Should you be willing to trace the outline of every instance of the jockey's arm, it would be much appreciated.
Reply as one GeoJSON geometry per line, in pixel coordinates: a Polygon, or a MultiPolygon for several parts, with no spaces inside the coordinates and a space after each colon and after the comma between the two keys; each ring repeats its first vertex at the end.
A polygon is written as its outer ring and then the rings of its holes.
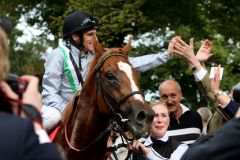
{"type": "Polygon", "coordinates": [[[135,68],[140,72],[144,72],[151,69],[159,66],[166,63],[170,58],[170,54],[166,51],[162,53],[152,54],[136,57],[129,57],[129,60],[130,62],[133,66],[135,68]]]}
{"type": "Polygon", "coordinates": [[[56,108],[60,111],[62,112],[64,109],[67,103],[60,94],[60,88],[62,84],[62,75],[64,71],[63,69],[64,65],[64,60],[62,55],[58,50],[54,50],[50,55],[48,55],[45,65],[45,72],[43,77],[42,84],[43,89],[42,94],[43,104],[44,106],[48,106],[56,108]]]}

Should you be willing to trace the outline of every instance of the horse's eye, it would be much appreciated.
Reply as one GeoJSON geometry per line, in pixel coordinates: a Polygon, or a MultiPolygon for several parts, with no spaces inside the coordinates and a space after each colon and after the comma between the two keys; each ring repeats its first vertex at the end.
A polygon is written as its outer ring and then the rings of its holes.
{"type": "Polygon", "coordinates": [[[108,72],[105,74],[105,76],[106,78],[111,81],[111,80],[115,80],[116,79],[114,75],[112,73],[108,72]]]}

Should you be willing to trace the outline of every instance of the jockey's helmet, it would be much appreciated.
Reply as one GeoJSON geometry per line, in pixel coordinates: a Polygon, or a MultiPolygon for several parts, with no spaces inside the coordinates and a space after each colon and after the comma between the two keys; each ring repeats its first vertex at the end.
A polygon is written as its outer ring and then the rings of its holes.
{"type": "Polygon", "coordinates": [[[0,16],[0,27],[2,27],[2,28],[6,33],[10,33],[12,31],[13,27],[12,21],[7,17],[3,16],[0,16]]]}
{"type": "Polygon", "coordinates": [[[63,31],[63,39],[66,40],[70,40],[71,36],[71,34],[75,32],[77,33],[85,31],[92,28],[97,28],[99,22],[98,19],[85,12],[81,11],[76,11],[67,16],[64,21],[63,24],[62,33],[63,31]]]}

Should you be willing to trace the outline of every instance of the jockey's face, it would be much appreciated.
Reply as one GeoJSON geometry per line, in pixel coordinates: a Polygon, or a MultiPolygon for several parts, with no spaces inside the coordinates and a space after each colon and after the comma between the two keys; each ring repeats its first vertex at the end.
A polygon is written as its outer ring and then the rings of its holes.
{"type": "Polygon", "coordinates": [[[83,44],[84,48],[83,51],[86,52],[90,51],[94,52],[93,39],[94,36],[96,36],[96,29],[90,29],[92,30],[85,31],[83,34],[83,44]]]}

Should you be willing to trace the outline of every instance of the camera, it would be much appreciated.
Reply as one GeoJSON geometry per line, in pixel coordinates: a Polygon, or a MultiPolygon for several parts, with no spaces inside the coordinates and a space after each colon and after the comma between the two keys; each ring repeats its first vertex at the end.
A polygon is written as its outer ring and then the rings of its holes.
{"type": "MultiPolygon", "coordinates": [[[[12,113],[12,109],[10,101],[3,91],[1,89],[0,91],[0,101],[2,108],[1,106],[0,111],[9,112],[7,113],[12,113]]],[[[18,80],[18,76],[11,74],[6,78],[5,82],[8,83],[8,84],[15,93],[19,94],[18,91],[19,91],[18,80]]]]}
{"type": "MultiPolygon", "coordinates": [[[[16,75],[12,74],[9,74],[5,80],[5,81],[11,88],[15,93],[19,95],[19,97],[21,97],[23,92],[24,92],[27,86],[27,82],[24,80],[20,78],[16,75]]],[[[0,89],[0,102],[1,104],[0,111],[9,112],[7,113],[12,113],[12,109],[10,101],[12,100],[7,97],[6,97],[5,93],[3,93],[0,89]]]]}
{"type": "Polygon", "coordinates": [[[18,77],[18,76],[14,74],[10,74],[6,77],[8,78],[5,80],[11,88],[15,93],[20,94],[24,92],[27,86],[27,85],[26,81],[18,77]]]}

